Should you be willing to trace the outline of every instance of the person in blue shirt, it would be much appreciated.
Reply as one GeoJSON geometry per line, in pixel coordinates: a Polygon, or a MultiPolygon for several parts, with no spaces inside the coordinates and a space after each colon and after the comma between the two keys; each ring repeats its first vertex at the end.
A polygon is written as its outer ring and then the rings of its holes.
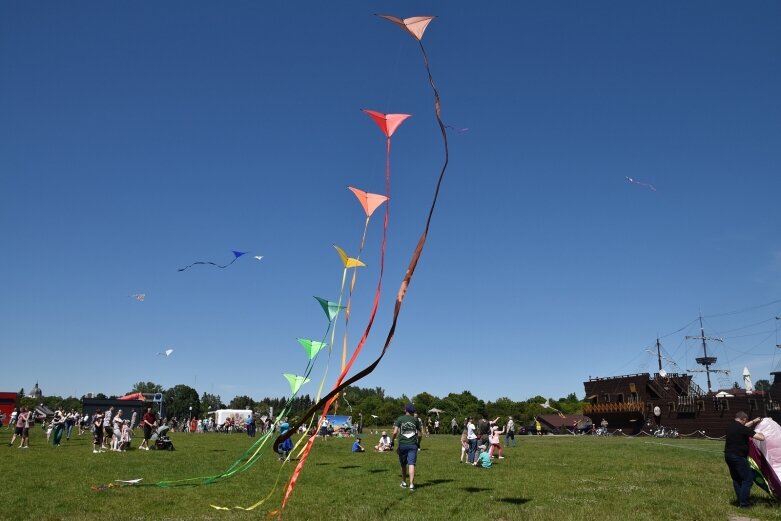
{"type": "MultiPolygon", "coordinates": [[[[279,459],[282,461],[286,460],[290,452],[293,448],[293,446],[291,438],[287,438],[279,447],[278,450],[280,455],[279,459]]],[[[280,435],[286,434],[290,427],[287,415],[279,425],[279,431],[280,435]]]]}
{"type": "Polygon", "coordinates": [[[360,437],[356,437],[356,441],[353,443],[352,448],[352,452],[365,452],[365,450],[362,446],[361,443],[361,439],[360,437]]]}
{"type": "Polygon", "coordinates": [[[479,467],[489,469],[492,465],[491,457],[486,450],[486,445],[481,445],[478,447],[479,451],[479,455],[475,459],[473,465],[479,467]]]}

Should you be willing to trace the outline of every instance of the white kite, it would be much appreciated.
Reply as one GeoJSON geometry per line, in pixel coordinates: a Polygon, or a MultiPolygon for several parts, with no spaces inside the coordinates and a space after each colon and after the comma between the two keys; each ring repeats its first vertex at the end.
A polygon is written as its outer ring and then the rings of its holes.
{"type": "Polygon", "coordinates": [[[544,403],[540,404],[541,406],[542,407],[546,409],[550,409],[555,412],[561,417],[563,418],[564,414],[560,411],[551,406],[548,398],[544,403]]]}
{"type": "Polygon", "coordinates": [[[170,348],[168,350],[167,348],[164,352],[160,352],[156,353],[159,355],[163,355],[167,357],[168,357],[173,353],[174,349],[170,348]]]}
{"type": "Polygon", "coordinates": [[[135,485],[140,483],[143,479],[144,478],[136,478],[138,479],[126,480],[114,480],[115,482],[119,482],[128,485],[135,485]]]}

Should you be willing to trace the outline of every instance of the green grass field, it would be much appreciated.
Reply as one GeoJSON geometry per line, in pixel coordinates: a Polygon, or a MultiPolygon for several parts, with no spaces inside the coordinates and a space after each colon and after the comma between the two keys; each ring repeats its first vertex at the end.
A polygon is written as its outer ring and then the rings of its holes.
{"type": "MultiPolygon", "coordinates": [[[[459,463],[460,444],[457,437],[442,435],[425,438],[418,462],[417,491],[401,489],[396,453],[350,453],[351,439],[334,439],[316,442],[283,518],[290,520],[493,520],[649,520],[714,521],[747,514],[735,507],[730,479],[722,455],[722,442],[702,440],[659,440],[654,438],[518,436],[518,447],[505,449],[506,458],[487,471],[459,463]]],[[[201,434],[172,434],[176,452],[130,450],[125,453],[92,454],[89,436],[76,437],[58,449],[46,444],[42,429],[34,428],[29,451],[7,446],[11,431],[0,430],[0,471],[3,477],[0,495],[0,520],[135,520],[264,519],[267,513],[280,505],[284,486],[295,465],[290,462],[282,468],[280,484],[266,503],[254,512],[213,510],[209,504],[248,506],[271,492],[281,465],[273,454],[265,453],[253,468],[228,480],[213,485],[166,488],[151,486],[112,488],[98,493],[90,488],[118,479],[144,478],[144,483],[216,474],[235,460],[251,443],[245,435],[201,434]]],[[[781,508],[757,487],[753,487],[751,519],[781,520],[781,508]]],[[[371,449],[379,436],[365,432],[363,445],[371,449]]]]}

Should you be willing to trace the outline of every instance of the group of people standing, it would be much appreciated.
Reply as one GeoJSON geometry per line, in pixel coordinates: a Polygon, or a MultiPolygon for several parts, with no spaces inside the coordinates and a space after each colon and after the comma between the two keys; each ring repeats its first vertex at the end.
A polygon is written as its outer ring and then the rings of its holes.
{"type": "Polygon", "coordinates": [[[505,434],[505,445],[510,446],[515,446],[515,424],[511,415],[503,429],[498,425],[499,417],[489,421],[484,414],[476,425],[471,417],[467,417],[461,439],[461,450],[460,463],[465,462],[483,468],[490,468],[494,457],[504,459],[503,449],[501,445],[501,435],[505,434]]]}
{"type": "MultiPolygon", "coordinates": [[[[113,405],[104,412],[97,408],[92,418],[93,453],[102,453],[108,450],[119,452],[125,452],[130,446],[138,414],[134,411],[131,420],[124,418],[123,409],[118,409],[115,414],[113,405]]],[[[142,418],[141,425],[143,432],[143,441],[139,446],[139,450],[149,450],[149,441],[152,435],[152,430],[157,424],[157,417],[149,406],[142,418]]]]}

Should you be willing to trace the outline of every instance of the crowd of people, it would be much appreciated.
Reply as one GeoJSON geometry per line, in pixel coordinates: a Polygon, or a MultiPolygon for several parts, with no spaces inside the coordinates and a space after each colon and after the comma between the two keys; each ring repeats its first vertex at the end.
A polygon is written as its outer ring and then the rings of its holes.
{"type": "Polygon", "coordinates": [[[498,425],[499,417],[489,421],[484,415],[475,425],[472,416],[466,419],[461,438],[461,450],[460,463],[466,463],[485,468],[491,468],[493,458],[504,459],[504,454],[501,442],[501,435],[505,434],[505,445],[510,446],[515,446],[515,424],[511,415],[503,428],[498,425]]]}

